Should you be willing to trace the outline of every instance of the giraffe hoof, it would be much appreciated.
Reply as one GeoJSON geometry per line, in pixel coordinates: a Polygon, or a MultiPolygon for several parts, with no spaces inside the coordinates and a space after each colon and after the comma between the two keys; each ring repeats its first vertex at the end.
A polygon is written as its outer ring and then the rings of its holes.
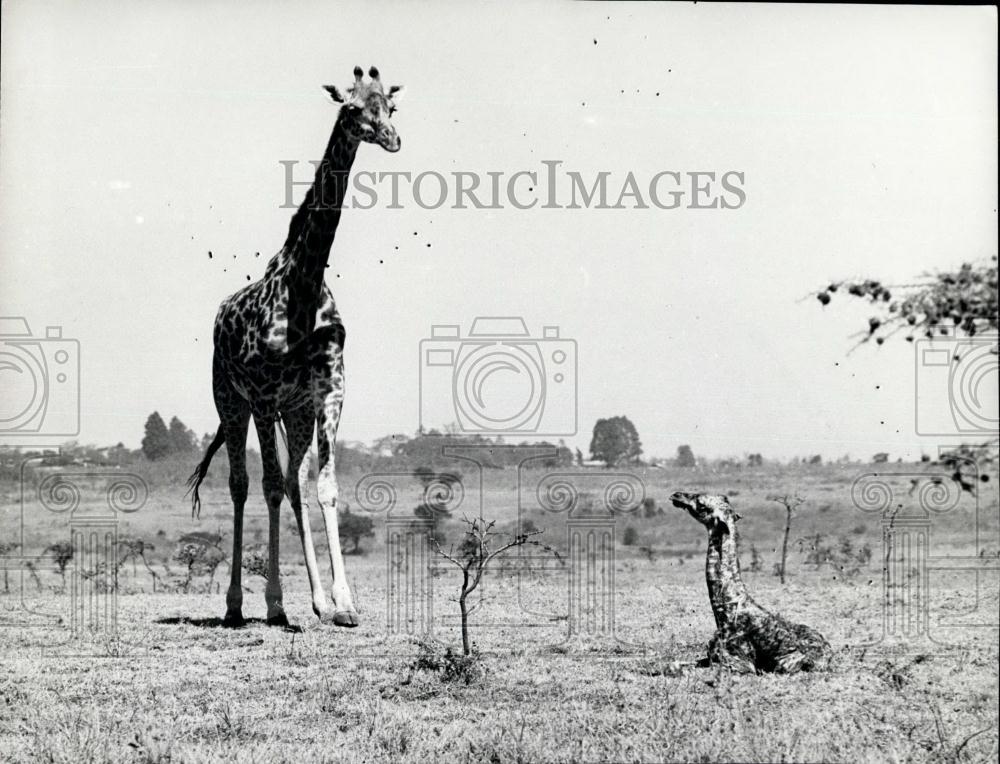
{"type": "Polygon", "coordinates": [[[271,626],[287,627],[290,625],[286,615],[283,611],[275,615],[269,616],[266,620],[266,625],[271,626]]]}
{"type": "Polygon", "coordinates": [[[245,626],[246,622],[241,613],[227,613],[222,622],[222,626],[225,628],[241,628],[245,626]]]}
{"type": "Polygon", "coordinates": [[[353,611],[336,611],[333,615],[332,623],[336,626],[347,628],[354,628],[358,626],[360,622],[357,613],[353,611]]]}

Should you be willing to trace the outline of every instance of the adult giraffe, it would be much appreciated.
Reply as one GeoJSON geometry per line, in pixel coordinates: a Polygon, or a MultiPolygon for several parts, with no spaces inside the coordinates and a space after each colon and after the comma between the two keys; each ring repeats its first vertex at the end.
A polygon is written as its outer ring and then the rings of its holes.
{"type": "Polygon", "coordinates": [[[359,625],[347,579],[339,541],[334,452],[344,393],[343,355],[345,331],[324,275],[340,216],[351,167],[361,142],[376,143],[391,153],[400,150],[400,140],[390,120],[402,89],[394,85],[385,94],[376,67],[369,69],[370,82],[364,83],[361,67],[354,68],[355,81],[344,96],[335,86],[324,86],[335,102],[343,103],[312,186],[291,221],[284,247],[269,261],[264,276],[221,302],[214,329],[213,394],[221,422],[218,432],[189,481],[193,513],[201,512],[198,490],[215,452],[225,443],[230,461],[230,490],[234,507],[233,553],[225,625],[243,625],[241,577],[243,514],[248,491],[245,451],[249,420],[252,415],[260,443],[263,470],[263,490],[269,514],[269,563],[265,596],[268,624],[287,625],[278,568],[280,506],[284,495],[288,496],[296,518],[309,577],[314,612],[322,619],[347,628],[359,625]],[[318,450],[318,497],[322,510],[333,571],[333,610],[328,606],[319,574],[309,523],[308,506],[299,489],[309,478],[309,450],[316,427],[318,450]]]}

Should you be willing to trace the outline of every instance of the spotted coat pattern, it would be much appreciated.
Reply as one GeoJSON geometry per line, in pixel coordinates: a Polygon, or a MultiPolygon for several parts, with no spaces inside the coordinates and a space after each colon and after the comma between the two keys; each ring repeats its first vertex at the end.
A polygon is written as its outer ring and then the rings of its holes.
{"type": "Polygon", "coordinates": [[[739,564],[737,522],[740,518],[725,496],[677,492],[670,497],[675,506],[685,510],[708,529],[708,549],[706,559],[706,579],[717,630],[709,645],[708,662],[721,664],[736,672],[762,672],[791,673],[829,668],[833,650],[821,634],[808,626],[793,623],[763,608],[750,597],[743,581],[739,564]]]}

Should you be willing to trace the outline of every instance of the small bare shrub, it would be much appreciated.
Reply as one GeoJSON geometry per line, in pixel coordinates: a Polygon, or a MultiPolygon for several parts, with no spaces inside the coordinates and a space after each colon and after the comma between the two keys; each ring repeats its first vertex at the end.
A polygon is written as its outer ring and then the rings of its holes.
{"type": "Polygon", "coordinates": [[[783,505],[786,511],[786,520],[783,538],[781,560],[780,565],[775,565],[775,574],[779,577],[782,584],[786,583],[787,561],[787,553],[789,537],[793,513],[796,511],[799,506],[805,502],[805,499],[797,494],[783,494],[785,495],[772,494],[767,497],[768,500],[777,502],[783,505]]]}
{"type": "Polygon", "coordinates": [[[454,651],[450,646],[445,646],[435,640],[420,640],[418,644],[418,654],[414,662],[411,666],[411,670],[425,671],[438,674],[443,682],[461,681],[468,685],[480,681],[485,677],[485,669],[480,655],[474,652],[464,655],[454,651]]]}
{"type": "Polygon", "coordinates": [[[269,553],[266,545],[260,544],[244,550],[242,562],[242,568],[250,574],[259,576],[267,581],[268,575],[269,553]]]}
{"type": "Polygon", "coordinates": [[[44,551],[45,554],[51,554],[58,568],[59,574],[62,580],[62,589],[65,590],[66,586],[65,572],[68,565],[72,559],[74,554],[73,545],[69,542],[58,542],[48,546],[44,551]]]}
{"type": "Polygon", "coordinates": [[[179,543],[173,559],[185,567],[185,576],[180,585],[183,592],[187,594],[195,577],[204,575],[209,578],[205,589],[210,592],[215,573],[220,564],[227,559],[221,548],[222,535],[203,532],[194,532],[180,536],[179,543]]]}
{"type": "Polygon", "coordinates": [[[493,560],[513,548],[529,544],[537,546],[547,551],[556,552],[552,548],[537,541],[530,540],[532,536],[539,535],[542,531],[527,532],[511,537],[497,548],[492,548],[499,538],[506,535],[493,531],[496,521],[487,521],[481,518],[463,518],[468,527],[465,537],[458,550],[453,548],[445,553],[435,535],[430,539],[438,554],[462,572],[462,582],[458,598],[461,617],[461,627],[463,647],[463,654],[468,657],[471,653],[471,646],[468,629],[468,619],[469,615],[468,596],[478,587],[487,568],[493,560]]]}

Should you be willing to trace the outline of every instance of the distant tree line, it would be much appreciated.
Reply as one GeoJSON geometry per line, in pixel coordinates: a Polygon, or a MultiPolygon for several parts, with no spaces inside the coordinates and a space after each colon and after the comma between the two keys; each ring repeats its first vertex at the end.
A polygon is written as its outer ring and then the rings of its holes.
{"type": "Polygon", "coordinates": [[[145,426],[145,432],[141,445],[142,453],[152,462],[174,454],[183,455],[189,455],[194,453],[198,450],[199,444],[197,436],[176,416],[172,417],[168,427],[164,422],[160,414],[155,410],[147,419],[145,426]]]}

